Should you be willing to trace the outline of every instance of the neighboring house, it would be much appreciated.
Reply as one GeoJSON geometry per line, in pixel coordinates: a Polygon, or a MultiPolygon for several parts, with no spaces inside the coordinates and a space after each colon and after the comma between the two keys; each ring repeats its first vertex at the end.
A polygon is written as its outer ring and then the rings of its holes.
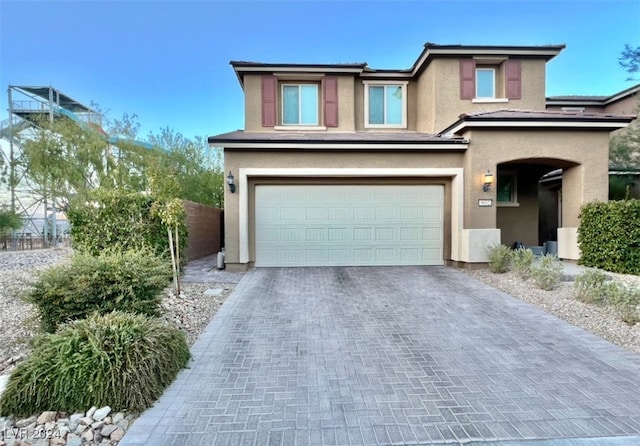
{"type": "Polygon", "coordinates": [[[547,97],[546,102],[546,109],[553,110],[594,113],[621,114],[631,115],[638,113],[638,103],[640,88],[640,84],[638,84],[615,94],[608,96],[555,96],[547,97]]]}
{"type": "MultiPolygon", "coordinates": [[[[546,97],[546,110],[563,111],[573,113],[587,113],[636,115],[638,111],[640,95],[640,84],[638,84],[609,96],[585,96],[579,95],[546,97]]],[[[539,239],[543,240],[553,236],[561,226],[561,217],[559,210],[562,206],[562,170],[557,170],[546,175],[541,179],[539,193],[540,204],[539,229],[539,239]]],[[[608,186],[609,188],[608,199],[640,198],[640,173],[626,169],[622,169],[618,166],[610,165],[608,186]]]]}
{"type": "Polygon", "coordinates": [[[377,70],[362,64],[292,64],[231,62],[245,94],[245,129],[210,137],[209,144],[224,148],[225,168],[235,186],[225,191],[225,242],[227,267],[234,270],[254,266],[385,265],[460,265],[487,261],[487,247],[494,243],[540,245],[539,226],[538,182],[544,174],[563,168],[561,226],[548,239],[557,240],[560,258],[578,259],[577,233],[579,206],[588,201],[607,198],[609,132],[627,126],[633,117],[603,113],[568,112],[545,110],[545,64],[560,53],[565,46],[464,46],[427,43],[411,69],[377,70]]]}

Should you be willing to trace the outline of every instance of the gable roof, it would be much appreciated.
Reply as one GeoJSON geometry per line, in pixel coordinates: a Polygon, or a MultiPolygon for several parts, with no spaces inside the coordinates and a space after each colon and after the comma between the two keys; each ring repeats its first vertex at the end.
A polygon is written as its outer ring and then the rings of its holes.
{"type": "Polygon", "coordinates": [[[600,113],[591,113],[556,111],[545,111],[506,109],[459,115],[459,119],[441,132],[442,135],[453,135],[465,129],[484,127],[502,128],[506,127],[517,128],[576,128],[606,130],[611,131],[627,126],[636,117],[628,115],[616,115],[600,113]]]}
{"type": "Polygon", "coordinates": [[[605,106],[634,95],[640,92],[640,84],[637,84],[626,89],[608,96],[589,96],[575,95],[551,96],[546,98],[546,102],[547,106],[551,105],[562,106],[580,105],[581,106],[591,105],[600,106],[605,106]]]}
{"type": "Polygon", "coordinates": [[[564,49],[566,45],[524,46],[461,45],[443,45],[427,42],[421,53],[411,67],[406,69],[376,69],[369,67],[366,62],[354,63],[320,64],[286,63],[268,63],[244,61],[230,61],[230,62],[242,87],[244,75],[248,73],[268,73],[281,72],[290,73],[294,72],[305,73],[348,73],[357,74],[363,77],[375,77],[380,75],[394,77],[413,77],[424,69],[436,57],[472,57],[476,56],[491,57],[516,57],[520,59],[529,58],[541,58],[547,61],[553,58],[564,49]]]}

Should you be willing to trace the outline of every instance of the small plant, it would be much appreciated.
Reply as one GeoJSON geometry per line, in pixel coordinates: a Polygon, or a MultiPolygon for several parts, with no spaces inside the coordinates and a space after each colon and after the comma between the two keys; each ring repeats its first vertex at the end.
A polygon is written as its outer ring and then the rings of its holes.
{"type": "Polygon", "coordinates": [[[614,309],[620,318],[625,322],[630,325],[640,322],[640,289],[633,287],[627,287],[614,281],[607,288],[607,301],[614,309]]]}
{"type": "Polygon", "coordinates": [[[41,275],[27,296],[27,300],[35,304],[39,310],[43,331],[54,332],[59,323],[84,318],[94,312],[105,314],[116,310],[152,316],[156,315],[161,298],[159,294],[170,281],[170,268],[162,258],[154,255],[148,249],[139,251],[106,251],[95,257],[87,253],[76,253],[70,263],[50,268],[41,275]]]}
{"type": "Polygon", "coordinates": [[[603,271],[596,269],[589,269],[576,277],[574,284],[574,291],[576,299],[583,302],[601,305],[606,303],[607,292],[605,284],[607,280],[607,275],[603,271]]]}
{"type": "Polygon", "coordinates": [[[527,279],[530,275],[535,256],[532,250],[522,247],[521,247],[512,252],[511,265],[513,270],[520,278],[527,279]]]}
{"type": "Polygon", "coordinates": [[[513,251],[508,247],[501,244],[497,244],[490,247],[488,251],[489,263],[489,269],[492,273],[501,274],[507,272],[509,268],[511,261],[513,251]]]}
{"type": "Polygon", "coordinates": [[[561,264],[554,254],[543,254],[537,263],[532,266],[531,273],[531,277],[536,286],[544,290],[549,291],[555,289],[560,283],[563,269],[561,264]]]}
{"type": "Polygon", "coordinates": [[[72,413],[95,405],[99,407],[108,405],[117,411],[127,410],[142,411],[151,405],[174,379],[179,370],[186,366],[190,355],[184,333],[165,323],[145,316],[115,312],[105,315],[97,315],[62,326],[57,333],[44,335],[39,338],[32,354],[15,369],[0,400],[0,415],[21,417],[48,410],[72,413]]]}

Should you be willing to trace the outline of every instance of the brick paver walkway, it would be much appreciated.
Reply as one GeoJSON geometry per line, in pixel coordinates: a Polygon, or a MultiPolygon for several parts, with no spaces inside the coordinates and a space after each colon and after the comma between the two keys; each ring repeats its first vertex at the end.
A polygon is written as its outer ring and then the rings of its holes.
{"type": "Polygon", "coordinates": [[[463,273],[446,267],[298,268],[257,269],[247,273],[192,350],[194,359],[157,403],[135,422],[120,446],[155,445],[271,445],[432,444],[506,440],[592,438],[587,444],[640,444],[640,356],[628,352],[522,302],[471,279],[463,273]]]}

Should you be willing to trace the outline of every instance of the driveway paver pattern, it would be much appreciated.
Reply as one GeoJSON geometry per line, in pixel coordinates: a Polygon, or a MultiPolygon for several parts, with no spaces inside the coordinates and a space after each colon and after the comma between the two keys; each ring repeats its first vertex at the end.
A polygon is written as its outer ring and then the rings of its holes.
{"type": "Polygon", "coordinates": [[[258,268],[247,273],[192,349],[193,360],[157,403],[137,420],[122,441],[121,446],[154,445],[264,445],[459,444],[487,441],[518,441],[540,439],[604,438],[617,436],[615,444],[637,444],[640,440],[640,357],[624,350],[525,303],[474,280],[462,272],[446,267],[258,268]]]}

